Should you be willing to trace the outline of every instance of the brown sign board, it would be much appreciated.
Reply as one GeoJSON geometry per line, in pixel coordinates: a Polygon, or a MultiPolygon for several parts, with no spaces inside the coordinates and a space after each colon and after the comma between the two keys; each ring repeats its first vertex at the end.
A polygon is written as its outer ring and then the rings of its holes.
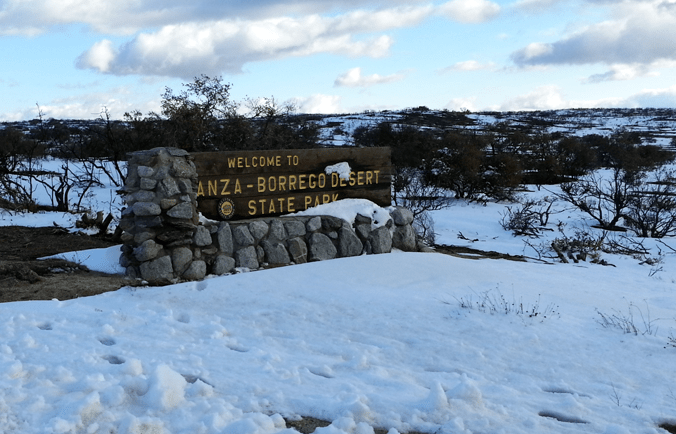
{"type": "Polygon", "coordinates": [[[367,199],[381,206],[391,206],[391,185],[392,173],[390,148],[364,148],[343,147],[326,149],[258,151],[244,151],[192,153],[198,174],[198,210],[206,217],[212,219],[244,219],[298,212],[322,204],[348,198],[360,198],[367,199]]]}

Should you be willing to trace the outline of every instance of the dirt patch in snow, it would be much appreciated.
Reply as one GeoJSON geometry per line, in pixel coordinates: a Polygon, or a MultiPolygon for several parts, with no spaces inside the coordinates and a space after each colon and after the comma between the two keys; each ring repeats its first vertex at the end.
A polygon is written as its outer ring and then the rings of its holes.
{"type": "Polygon", "coordinates": [[[122,276],[91,271],[82,265],[58,259],[36,260],[40,258],[66,252],[108,247],[119,243],[107,238],[71,233],[65,229],[58,227],[47,227],[37,228],[17,226],[0,226],[0,302],[59,299],[64,300],[93,295],[116,290],[131,283],[122,276]]]}

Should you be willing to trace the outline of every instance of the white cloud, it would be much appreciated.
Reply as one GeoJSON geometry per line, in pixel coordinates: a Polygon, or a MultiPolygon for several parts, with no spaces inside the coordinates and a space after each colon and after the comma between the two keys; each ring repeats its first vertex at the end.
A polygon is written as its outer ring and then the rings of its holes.
{"type": "Polygon", "coordinates": [[[565,0],[518,0],[512,5],[515,9],[523,11],[529,13],[543,13],[549,10],[553,7],[560,3],[564,3],[565,0]]]}
{"type": "Polygon", "coordinates": [[[366,76],[362,76],[360,67],[355,67],[340,75],[334,82],[334,86],[339,87],[367,87],[375,85],[389,83],[399,81],[404,78],[404,74],[393,74],[386,76],[382,76],[378,74],[374,74],[366,76]]]}
{"type": "Polygon", "coordinates": [[[464,98],[455,98],[451,99],[448,104],[444,107],[449,110],[462,111],[466,110],[473,111],[477,110],[476,102],[477,98],[475,97],[468,97],[464,98]]]}
{"type": "Polygon", "coordinates": [[[132,34],[149,27],[157,27],[187,22],[202,22],[225,19],[264,19],[282,16],[301,16],[329,12],[333,13],[356,8],[409,6],[413,3],[428,3],[423,0],[269,0],[247,1],[178,0],[63,0],[3,0],[0,4],[0,34],[16,34],[33,35],[45,32],[54,27],[75,23],[86,24],[96,31],[108,34],[132,34]]]}
{"type": "Polygon", "coordinates": [[[443,69],[439,72],[462,71],[467,71],[488,70],[492,69],[496,66],[493,62],[485,63],[486,64],[473,60],[465,61],[458,62],[451,66],[443,69]]]}
{"type": "Polygon", "coordinates": [[[541,86],[526,95],[518,96],[503,103],[500,109],[504,111],[544,110],[559,109],[569,107],[569,102],[564,99],[558,86],[550,85],[541,86]]]}
{"type": "Polygon", "coordinates": [[[316,94],[309,97],[301,97],[294,99],[299,108],[299,113],[316,114],[324,114],[341,113],[342,111],[340,104],[341,100],[341,96],[318,94],[316,94]]]}
{"type": "MultiPolygon", "coordinates": [[[[600,63],[610,65],[649,65],[655,62],[667,60],[676,60],[676,40],[673,36],[676,25],[676,8],[673,3],[656,0],[632,1],[619,2],[603,2],[610,10],[613,19],[587,26],[577,32],[552,43],[533,43],[511,54],[512,60],[519,66],[563,64],[591,64],[600,63]]],[[[610,78],[616,74],[611,72],[606,77],[610,78]]]]}
{"type": "Polygon", "coordinates": [[[224,71],[233,73],[240,72],[244,64],[255,61],[268,60],[294,56],[305,56],[321,53],[329,53],[353,57],[368,57],[377,58],[387,55],[394,41],[389,35],[371,35],[375,32],[417,23],[434,11],[430,6],[393,8],[369,13],[360,11],[329,17],[315,15],[293,18],[287,17],[258,20],[219,20],[207,22],[192,22],[165,26],[155,32],[141,33],[132,40],[116,49],[102,40],[80,56],[77,66],[117,75],[135,74],[169,76],[188,78],[200,73],[218,74],[224,71]],[[365,40],[361,35],[369,35],[365,40]]]}
{"type": "Polygon", "coordinates": [[[595,74],[587,78],[584,82],[593,83],[597,83],[607,81],[621,81],[630,80],[638,77],[647,76],[656,76],[660,74],[652,70],[650,65],[633,64],[631,65],[611,65],[610,71],[600,74],[595,74]]]}
{"type": "Polygon", "coordinates": [[[487,21],[494,18],[499,14],[501,9],[499,5],[487,0],[452,0],[439,7],[439,13],[459,22],[468,23],[478,23],[487,21]]]}

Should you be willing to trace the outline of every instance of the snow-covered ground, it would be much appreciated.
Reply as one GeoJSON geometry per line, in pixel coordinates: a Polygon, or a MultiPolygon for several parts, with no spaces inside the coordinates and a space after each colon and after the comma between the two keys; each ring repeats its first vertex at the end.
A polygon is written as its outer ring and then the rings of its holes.
{"type": "MultiPolygon", "coordinates": [[[[317,434],[371,434],[374,426],[399,434],[413,430],[431,433],[659,433],[661,422],[676,423],[676,256],[666,246],[650,241],[656,257],[660,247],[662,264],[641,266],[635,258],[612,255],[603,257],[616,267],[584,263],[574,264],[463,259],[435,253],[402,253],[356,257],[225,276],[162,287],[123,288],[112,293],[66,301],[37,301],[0,304],[0,433],[147,433],[292,434],[282,419],[309,416],[332,421],[330,426],[316,430],[317,434]],[[625,333],[602,318],[634,323],[638,334],[625,333]]],[[[456,202],[452,207],[434,213],[437,242],[537,257],[522,239],[503,230],[499,223],[506,204],[479,205],[456,202]]],[[[96,270],[119,272],[117,248],[72,253],[74,259],[96,270]]],[[[0,212],[0,225],[73,225],[72,217],[64,214],[17,215],[0,212]]],[[[551,229],[561,220],[569,230],[586,225],[578,214],[566,210],[551,216],[551,229]]],[[[547,231],[546,240],[561,234],[547,231]]],[[[676,241],[663,240],[675,249],[676,241]]]]}

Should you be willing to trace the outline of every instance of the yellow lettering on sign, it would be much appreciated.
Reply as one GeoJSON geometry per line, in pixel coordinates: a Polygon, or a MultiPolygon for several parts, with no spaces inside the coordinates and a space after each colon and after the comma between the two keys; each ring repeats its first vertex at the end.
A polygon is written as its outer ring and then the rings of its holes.
{"type": "Polygon", "coordinates": [[[198,184],[198,186],[197,197],[202,196],[204,196],[204,191],[203,186],[201,180],[198,184]]]}
{"type": "Polygon", "coordinates": [[[334,202],[338,200],[338,193],[336,193],[332,195],[332,202],[334,202]]]}
{"type": "Polygon", "coordinates": [[[243,157],[238,157],[237,160],[237,166],[238,168],[242,168],[243,166],[243,157]]]}
{"type": "Polygon", "coordinates": [[[248,214],[251,215],[255,215],[256,213],[256,204],[255,200],[250,200],[248,203],[249,211],[248,209],[248,214]]]}
{"type": "Polygon", "coordinates": [[[294,199],[294,197],[288,197],[287,200],[287,212],[291,213],[295,212],[294,199]]]}
{"type": "Polygon", "coordinates": [[[331,174],[331,186],[334,188],[338,186],[339,182],[339,177],[337,173],[333,172],[331,174]]]}
{"type": "Polygon", "coordinates": [[[324,188],[326,184],[326,175],[323,173],[322,172],[319,176],[319,180],[318,182],[319,188],[324,188]]]}
{"type": "Polygon", "coordinates": [[[211,196],[215,196],[217,195],[218,187],[217,185],[219,181],[215,180],[213,182],[209,180],[208,183],[208,195],[211,196]]]}
{"type": "Polygon", "coordinates": [[[235,190],[234,189],[235,194],[241,194],[242,192],[241,186],[239,180],[240,179],[236,179],[235,190]]]}
{"type": "Polygon", "coordinates": [[[310,206],[311,208],[312,202],[312,196],[305,196],[304,201],[305,209],[307,210],[310,206]]]}
{"type": "Polygon", "coordinates": [[[379,183],[378,178],[378,174],[381,172],[378,170],[374,170],[376,171],[373,171],[375,175],[375,183],[377,184],[379,183]]]}
{"type": "Polygon", "coordinates": [[[274,157],[267,157],[267,166],[275,166],[275,161],[274,157]]]}
{"type": "Polygon", "coordinates": [[[223,183],[224,183],[224,185],[221,191],[221,196],[227,195],[231,194],[230,193],[227,189],[230,180],[228,179],[221,179],[220,182],[223,183]]]}
{"type": "Polygon", "coordinates": [[[371,171],[367,171],[366,174],[366,184],[372,184],[373,176],[373,172],[371,171]]]}
{"type": "Polygon", "coordinates": [[[314,206],[317,206],[321,204],[319,198],[320,200],[320,195],[316,195],[315,197],[315,201],[314,206]]]}
{"type": "Polygon", "coordinates": [[[316,181],[317,175],[315,174],[310,174],[308,178],[309,178],[308,183],[309,188],[312,189],[316,188],[317,184],[316,181]]]}
{"type": "Polygon", "coordinates": [[[329,203],[331,202],[330,197],[328,194],[324,194],[322,197],[322,203],[325,204],[329,203]]]}
{"type": "Polygon", "coordinates": [[[274,200],[270,200],[270,203],[268,213],[270,213],[271,214],[276,212],[274,204],[274,200]]]}
{"type": "Polygon", "coordinates": [[[265,192],[266,190],[266,181],[264,177],[258,177],[258,192],[261,193],[265,192]]]}
{"type": "Polygon", "coordinates": [[[279,192],[280,191],[285,191],[286,189],[286,180],[287,180],[286,176],[279,176],[278,181],[279,192]]]}
{"type": "Polygon", "coordinates": [[[277,182],[275,177],[274,176],[270,176],[268,180],[268,190],[272,192],[276,191],[277,187],[277,182]]]}
{"type": "Polygon", "coordinates": [[[234,158],[228,158],[228,167],[231,168],[235,168],[236,166],[236,159],[234,158]]]}
{"type": "Polygon", "coordinates": [[[362,171],[358,171],[357,174],[357,184],[360,185],[364,185],[364,172],[362,171]]]}
{"type": "Polygon", "coordinates": [[[297,177],[294,175],[289,175],[288,179],[289,183],[289,190],[294,190],[296,189],[296,185],[297,177]]]}
{"type": "Polygon", "coordinates": [[[302,174],[298,176],[299,182],[299,189],[302,190],[306,189],[307,188],[305,184],[307,175],[306,174],[302,174]]]}
{"type": "Polygon", "coordinates": [[[281,167],[281,155],[280,157],[279,155],[275,157],[275,166],[280,167],[281,167]]]}
{"type": "Polygon", "coordinates": [[[356,182],[355,175],[355,173],[354,172],[350,172],[349,180],[349,184],[350,186],[354,186],[356,182]]]}

